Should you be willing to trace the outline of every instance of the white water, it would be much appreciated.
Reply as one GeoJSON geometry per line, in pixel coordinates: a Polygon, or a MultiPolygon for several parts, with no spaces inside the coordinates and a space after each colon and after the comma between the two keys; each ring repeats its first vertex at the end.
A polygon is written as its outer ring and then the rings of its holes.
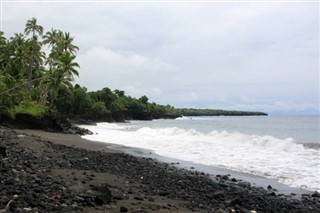
{"type": "Polygon", "coordinates": [[[91,140],[142,148],[149,149],[160,155],[192,162],[200,164],[225,168],[241,172],[253,174],[276,179],[281,183],[294,187],[320,191],[320,149],[305,148],[302,144],[297,144],[293,138],[285,138],[281,139],[270,135],[258,135],[245,133],[226,131],[200,131],[208,128],[208,123],[199,120],[194,121],[190,120],[160,121],[156,121],[148,122],[138,121],[127,124],[104,123],[100,123],[96,126],[82,126],[98,134],[84,136],[84,138],[91,140]],[[194,129],[191,128],[190,122],[194,124],[194,129]]]}

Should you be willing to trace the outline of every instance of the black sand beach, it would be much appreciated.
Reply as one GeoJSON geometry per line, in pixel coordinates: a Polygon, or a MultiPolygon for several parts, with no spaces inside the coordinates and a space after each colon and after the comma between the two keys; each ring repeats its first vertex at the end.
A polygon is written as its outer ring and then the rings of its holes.
{"type": "Polygon", "coordinates": [[[16,130],[0,127],[0,146],[6,150],[0,156],[0,213],[7,212],[139,212],[246,212],[305,212],[312,213],[320,212],[320,194],[313,192],[300,195],[284,194],[270,186],[266,189],[227,175],[210,176],[206,173],[178,168],[173,164],[160,162],[150,157],[139,157],[127,154],[107,147],[105,143],[91,142],[82,139],[78,136],[30,130],[16,130]]]}

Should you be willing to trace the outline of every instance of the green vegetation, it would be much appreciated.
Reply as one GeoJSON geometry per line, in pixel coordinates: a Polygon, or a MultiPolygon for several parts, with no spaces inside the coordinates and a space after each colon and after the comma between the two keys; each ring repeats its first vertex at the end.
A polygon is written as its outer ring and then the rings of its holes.
{"type": "Polygon", "coordinates": [[[29,102],[23,102],[16,106],[15,106],[14,110],[14,114],[26,114],[31,115],[35,117],[40,118],[44,117],[45,114],[47,110],[47,107],[43,105],[33,101],[29,102]]]}
{"type": "Polygon", "coordinates": [[[27,22],[23,33],[16,33],[13,37],[6,39],[3,32],[0,32],[0,118],[5,117],[15,117],[15,114],[28,114],[37,117],[43,117],[45,113],[54,112],[56,108],[55,104],[59,91],[63,88],[72,89],[72,82],[75,75],[79,75],[76,69],[80,66],[75,62],[77,47],[72,44],[73,40],[69,33],[65,33],[58,30],[53,30],[44,34],[43,26],[37,25],[37,19],[33,18],[27,22]]]}
{"type": "Polygon", "coordinates": [[[114,121],[120,121],[132,119],[145,120],[161,118],[170,118],[177,117],[175,109],[170,105],[165,106],[154,103],[149,103],[147,97],[143,96],[138,99],[126,96],[124,91],[117,90],[113,91],[107,87],[94,92],[87,92],[86,88],[76,84],[72,90],[60,90],[59,96],[56,102],[56,107],[59,112],[72,118],[78,118],[95,120],[114,121]]]}
{"type": "Polygon", "coordinates": [[[150,103],[148,97],[144,96],[139,98],[135,98],[125,95],[125,91],[115,90],[113,91],[107,87],[97,91],[92,92],[88,92],[86,88],[79,85],[72,85],[74,77],[79,75],[78,70],[80,66],[76,61],[76,54],[79,48],[73,44],[73,38],[69,33],[54,29],[45,33],[42,26],[38,25],[37,19],[33,18],[27,22],[23,33],[17,33],[8,39],[4,37],[4,33],[0,31],[0,120],[13,119],[19,114],[32,116],[37,118],[41,118],[47,115],[53,116],[106,121],[122,121],[130,119],[148,120],[162,118],[173,118],[183,115],[187,116],[210,115],[266,115],[258,112],[244,112],[213,110],[183,109],[176,109],[169,105],[161,105],[154,103],[150,103]]]}
{"type": "Polygon", "coordinates": [[[266,116],[267,114],[262,112],[258,112],[240,111],[236,111],[222,110],[204,109],[195,109],[187,108],[183,108],[181,109],[177,109],[177,113],[182,115],[185,116],[266,116]]]}
{"type": "Polygon", "coordinates": [[[56,115],[66,117],[100,120],[121,121],[125,119],[149,119],[174,116],[174,108],[170,106],[164,106],[148,102],[148,98],[145,95],[138,99],[126,96],[124,91],[117,90],[113,91],[107,88],[94,92],[88,92],[87,89],[78,85],[73,86],[72,82],[75,76],[79,75],[78,70],[80,66],[76,61],[76,54],[79,48],[73,44],[73,38],[69,33],[54,29],[45,33],[42,26],[37,24],[37,19],[33,18],[27,22],[23,33],[16,33],[13,37],[6,39],[3,32],[0,32],[0,119],[10,118],[14,118],[16,114],[24,114],[39,118],[43,117],[46,114],[56,115]]]}

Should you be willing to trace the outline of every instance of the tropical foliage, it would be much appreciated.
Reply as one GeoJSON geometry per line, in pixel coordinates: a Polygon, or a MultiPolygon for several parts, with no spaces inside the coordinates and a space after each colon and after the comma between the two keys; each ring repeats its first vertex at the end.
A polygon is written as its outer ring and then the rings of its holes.
{"type": "Polygon", "coordinates": [[[26,113],[37,117],[42,116],[47,112],[55,111],[55,103],[59,91],[63,88],[73,89],[72,83],[74,76],[78,76],[78,71],[79,65],[75,62],[76,58],[76,52],[79,48],[73,44],[73,39],[69,33],[64,33],[58,30],[54,30],[44,33],[43,27],[37,23],[37,19],[33,18],[27,22],[23,33],[17,33],[9,39],[6,39],[3,32],[0,32],[0,118],[4,116],[13,117],[18,113],[26,113]]]}
{"type": "Polygon", "coordinates": [[[132,119],[147,120],[161,118],[170,118],[177,117],[176,111],[173,107],[168,105],[166,106],[148,102],[148,99],[145,95],[138,99],[128,96],[126,96],[124,91],[116,90],[112,91],[111,89],[106,87],[100,90],[88,93],[86,88],[76,84],[72,90],[61,90],[57,101],[56,102],[57,109],[59,112],[72,118],[79,118],[95,120],[114,121],[120,121],[132,119]]]}
{"type": "Polygon", "coordinates": [[[9,39],[6,39],[3,32],[0,32],[0,119],[4,117],[9,117],[14,118],[16,114],[28,114],[37,117],[41,117],[48,113],[71,117],[97,119],[113,120],[136,119],[149,119],[174,115],[174,107],[158,105],[154,103],[149,103],[146,96],[136,99],[129,96],[125,96],[125,92],[119,90],[111,91],[108,87],[95,92],[89,92],[83,87],[72,84],[75,76],[79,76],[79,65],[76,61],[76,55],[79,48],[73,43],[74,39],[69,33],[55,29],[45,32],[42,26],[38,24],[37,19],[33,18],[27,22],[23,33],[17,33],[9,39]]]}

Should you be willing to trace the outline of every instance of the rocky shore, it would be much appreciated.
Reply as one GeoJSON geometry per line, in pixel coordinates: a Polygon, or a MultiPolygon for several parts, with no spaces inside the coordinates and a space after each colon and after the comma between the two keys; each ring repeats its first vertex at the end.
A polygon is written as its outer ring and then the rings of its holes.
{"type": "Polygon", "coordinates": [[[217,175],[213,177],[200,172],[178,169],[172,164],[162,163],[150,158],[135,157],[124,153],[111,151],[106,148],[100,148],[107,146],[86,142],[78,136],[69,137],[62,135],[56,135],[54,140],[35,134],[30,131],[19,132],[0,126],[0,213],[11,212],[138,212],[214,212],[218,213],[235,212],[251,213],[258,212],[293,212],[320,213],[320,194],[316,192],[302,195],[288,195],[280,194],[271,185],[266,189],[251,186],[249,182],[241,181],[227,175],[217,175]]]}

